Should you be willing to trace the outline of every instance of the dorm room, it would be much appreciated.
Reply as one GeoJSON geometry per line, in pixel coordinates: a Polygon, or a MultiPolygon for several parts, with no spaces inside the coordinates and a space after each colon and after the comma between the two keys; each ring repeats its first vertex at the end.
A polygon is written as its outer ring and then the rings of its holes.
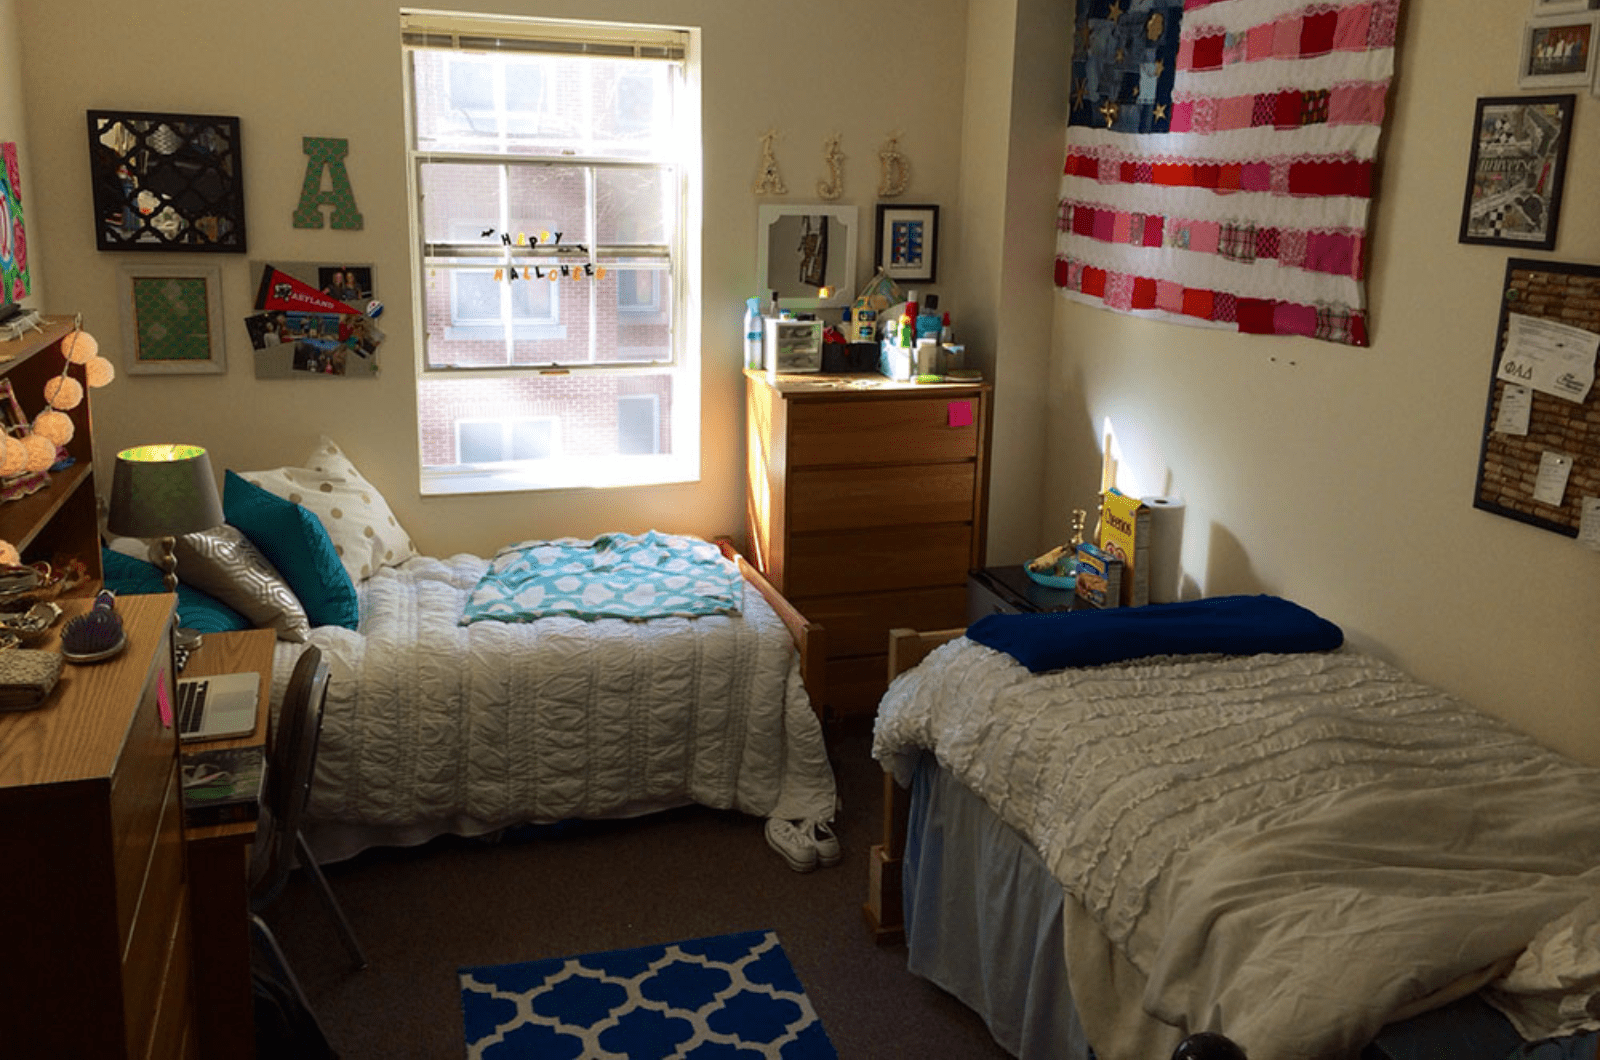
{"type": "MultiPolygon", "coordinates": [[[[24,306],[82,321],[118,374],[92,393],[94,492],[106,499],[117,452],[152,442],[192,443],[209,451],[218,485],[309,465],[324,436],[384,503],[414,554],[348,575],[359,622],[315,625],[273,649],[274,706],[307,642],[331,662],[320,757],[304,828],[374,965],[348,976],[302,873],[266,914],[342,1053],[405,1048],[402,1032],[365,1026],[372,1008],[457,1020],[456,982],[402,984],[406,939],[433,946],[432,915],[462,939],[451,969],[768,927],[745,899],[774,895],[770,924],[805,909],[820,941],[784,940],[825,1028],[861,1056],[936,1055],[946,1012],[900,980],[958,963],[984,988],[1017,985],[998,957],[920,949],[872,948],[859,911],[882,821],[869,737],[886,691],[887,628],[961,628],[970,570],[1018,565],[1066,539],[1075,509],[1095,509],[1109,456],[1123,492],[1185,500],[1177,585],[1182,601],[1265,594],[1292,601],[1339,625],[1346,646],[1586,766],[1600,765],[1600,607],[1593,525],[1581,540],[1476,503],[1502,338],[1508,261],[1600,262],[1600,204],[1577,181],[1596,170],[1600,111],[1577,75],[1518,70],[1535,30],[1594,19],[1581,2],[1438,0],[1312,4],[1151,0],[807,0],[799,4],[666,0],[628,11],[571,0],[498,0],[411,11],[377,0],[261,6],[96,0],[0,0],[0,142],[15,143],[12,262],[28,266],[24,306]],[[1095,202],[1062,190],[1072,112],[1111,124],[1170,88],[1179,62],[1118,69],[1129,98],[1089,104],[1104,87],[1071,58],[1107,20],[1180,43],[1218,37],[1263,92],[1284,58],[1254,61],[1237,19],[1347,10],[1337,41],[1392,14],[1393,80],[1376,98],[1382,113],[1364,232],[1336,234],[1365,293],[1363,344],[1155,320],[1187,314],[1170,284],[1108,291],[1094,306],[1057,240],[1106,217],[1096,268],[1133,254],[1133,214],[1213,219],[1197,190],[1161,185],[1180,205],[1148,212],[1124,187],[1095,202]],[[635,681],[640,712],[614,736],[579,692],[538,738],[497,722],[534,663],[521,640],[570,627],[593,659],[644,655],[656,632],[618,619],[456,623],[493,556],[506,545],[648,532],[729,539],[750,565],[740,618],[664,620],[690,628],[760,626],[751,669],[719,670],[699,632],[660,645],[710,684],[720,672],[762,685],[765,711],[701,736],[752,741],[746,770],[667,771],[693,761],[727,764],[727,744],[693,746],[628,724],[664,718],[673,678],[600,664],[595,678],[635,681]],[[829,412],[812,438],[848,454],[797,465],[798,446],[761,454],[751,398],[799,406],[746,368],[741,319],[760,286],[765,210],[813,205],[805,216],[854,217],[856,290],[879,269],[882,220],[908,211],[937,225],[937,267],[899,287],[937,295],[977,380],[957,397],[914,387],[917,416],[886,413],[877,443],[829,412]],[[692,29],[682,101],[699,183],[673,204],[685,245],[655,239],[638,203],[666,203],[639,153],[605,158],[578,180],[605,235],[579,248],[579,223],[462,207],[429,229],[418,214],[489,165],[514,189],[518,162],[438,141],[413,104],[419,84],[462,94],[454,121],[481,131],[511,106],[515,123],[565,118],[551,83],[478,77],[473,49],[444,50],[450,17],[478,13],[508,39],[516,19],[692,29]],[[203,116],[237,122],[238,244],[221,252],[109,246],[84,119],[90,114],[203,116]],[[1556,110],[1564,154],[1541,190],[1549,241],[1463,223],[1484,99],[1524,102],[1571,94],[1556,110]],[[572,911],[527,908],[541,885],[541,843],[511,844],[576,818],[640,821],[597,826],[637,908],[593,925],[576,885],[572,911]],[[726,870],[695,877],[696,927],[652,928],[651,852],[686,821],[723,823],[736,836],[726,870]],[[271,367],[277,322],[259,303],[271,268],[357,310],[363,331],[337,375],[338,324],[276,346],[318,352],[271,367]],[[190,365],[142,363],[132,296],[154,269],[193,293],[184,304],[213,314],[190,365]],[[763,819],[820,821],[832,812],[841,866],[800,876],[768,846],[763,819]],[[553,404],[505,400],[525,385],[604,392],[602,421],[558,423],[553,404]],[[418,885],[410,916],[388,907],[382,881],[425,879],[430,851],[462,870],[435,901],[418,885]],[[612,774],[540,787],[551,748],[595,764],[622,740],[612,774]],[[490,941],[446,893],[532,924],[521,940],[490,941]],[[490,367],[464,360],[490,326],[540,362],[490,367]],[[486,452],[524,456],[536,483],[442,467],[486,452]],[[620,321],[626,364],[578,363],[577,344],[620,321]],[[896,1010],[919,1037],[859,1045],[876,1018],[896,1010]],[[642,252],[577,279],[560,268],[625,243],[642,252]],[[471,891],[468,855],[522,865],[471,891]],[[654,326],[677,309],[680,345],[658,357],[654,326]],[[628,470],[590,458],[593,437],[627,448],[628,470]],[[948,449],[916,448],[915,431],[969,432],[948,449]],[[795,507],[823,474],[840,487],[825,504],[795,507]],[[783,534],[832,549],[810,553],[769,551],[783,534]],[[437,48],[436,81],[414,64],[421,48],[437,48]],[[606,313],[574,317],[603,289],[606,313]],[[819,927],[849,921],[848,944],[819,927]]],[[[1534,435],[1528,445],[1575,458],[1561,508],[1578,514],[1596,491],[1582,438],[1534,435]]],[[[1271,226],[1323,237],[1302,197],[1284,196],[1271,226]]],[[[608,98],[635,124],[647,113],[649,73],[608,98]]],[[[1024,1051],[1003,1027],[1011,1010],[972,1002],[1005,1051],[1024,1051]]],[[[930,770],[919,798],[973,794],[930,770]]],[[[1372,117],[1340,95],[1335,129],[1372,117]]],[[[113,540],[94,575],[143,547],[113,540]]],[[[961,805],[985,836],[996,833],[982,806],[961,805]]],[[[664,64],[677,54],[654,37],[639,47],[664,64]]],[[[16,389],[31,417],[41,379],[16,389]]],[[[875,399],[840,391],[839,415],[875,399]]],[[[793,308],[842,324],[836,305],[793,308]]],[[[1069,996],[1081,1007],[1096,988],[1074,979],[1069,996]]]]}

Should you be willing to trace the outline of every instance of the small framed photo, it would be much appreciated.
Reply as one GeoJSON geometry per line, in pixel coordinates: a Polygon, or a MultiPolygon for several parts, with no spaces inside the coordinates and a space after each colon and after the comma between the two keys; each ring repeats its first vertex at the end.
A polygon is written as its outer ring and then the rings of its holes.
{"type": "Polygon", "coordinates": [[[124,342],[126,346],[126,370],[131,374],[221,374],[226,372],[220,267],[210,266],[121,264],[118,268],[124,342]]]}
{"type": "Polygon", "coordinates": [[[880,203],[876,209],[876,244],[875,257],[877,268],[896,281],[930,283],[935,280],[938,245],[938,221],[939,207],[935,205],[895,205],[880,203]]]}
{"type": "Polygon", "coordinates": [[[1575,94],[1480,98],[1477,103],[1468,176],[1458,242],[1549,250],[1555,245],[1570,136],[1575,94]]]}
{"type": "Polygon", "coordinates": [[[1584,11],[1595,6],[1593,0],[1533,0],[1532,14],[1537,18],[1550,15],[1565,14],[1584,11]]]}
{"type": "Polygon", "coordinates": [[[1522,88],[1549,88],[1590,86],[1594,80],[1596,60],[1596,46],[1600,41],[1600,12],[1579,11],[1574,13],[1533,18],[1526,24],[1519,56],[1518,85],[1522,88]]]}

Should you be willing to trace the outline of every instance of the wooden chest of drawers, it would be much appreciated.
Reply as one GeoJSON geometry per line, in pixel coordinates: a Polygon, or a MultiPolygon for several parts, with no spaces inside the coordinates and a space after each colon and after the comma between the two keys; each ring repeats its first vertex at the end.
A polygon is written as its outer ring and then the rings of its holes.
{"type": "Polygon", "coordinates": [[[821,623],[827,634],[828,655],[826,716],[871,715],[887,684],[887,630],[899,626],[933,630],[964,624],[967,572],[982,566],[984,552],[990,391],[986,384],[903,385],[876,375],[768,377],[764,372],[747,371],[747,535],[759,568],[809,620],[821,623]]]}
{"type": "MultiPolygon", "coordinates": [[[[118,603],[129,645],[120,655],[95,665],[68,666],[46,706],[32,712],[0,715],[0,848],[6,852],[0,875],[0,1052],[9,1057],[180,1058],[194,1054],[187,887],[175,732],[163,716],[172,696],[171,624],[174,596],[123,597],[118,603]]],[[[79,599],[66,605],[73,614],[87,604],[79,599]]]]}

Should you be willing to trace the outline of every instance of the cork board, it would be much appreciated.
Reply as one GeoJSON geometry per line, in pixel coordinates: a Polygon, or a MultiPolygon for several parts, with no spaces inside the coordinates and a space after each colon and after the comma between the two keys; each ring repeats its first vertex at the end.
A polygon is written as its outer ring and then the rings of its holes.
{"type": "Polygon", "coordinates": [[[1584,496],[1600,498],[1600,386],[1591,387],[1580,402],[1532,389],[1526,435],[1500,430],[1502,407],[1516,385],[1500,378],[1514,313],[1600,333],[1600,266],[1512,258],[1507,263],[1476,488],[1474,507],[1570,536],[1577,537],[1584,496]],[[1552,454],[1571,458],[1571,467],[1559,505],[1534,497],[1542,467],[1552,454]]]}

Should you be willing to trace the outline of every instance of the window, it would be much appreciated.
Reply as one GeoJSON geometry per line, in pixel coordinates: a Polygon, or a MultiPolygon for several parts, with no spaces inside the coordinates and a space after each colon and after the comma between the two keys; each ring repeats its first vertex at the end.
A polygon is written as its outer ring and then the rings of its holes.
{"type": "Polygon", "coordinates": [[[548,460],[560,455],[559,422],[553,418],[511,420],[481,420],[461,419],[456,421],[456,461],[463,465],[476,465],[525,460],[548,460]]]}
{"type": "Polygon", "coordinates": [[[418,401],[422,491],[427,494],[690,481],[698,477],[699,373],[697,285],[700,167],[696,32],[673,28],[402,11],[418,328],[418,401]]]}
{"type": "Polygon", "coordinates": [[[660,411],[659,397],[654,394],[619,395],[617,410],[617,443],[619,452],[627,454],[646,454],[659,452],[660,411]]]}

